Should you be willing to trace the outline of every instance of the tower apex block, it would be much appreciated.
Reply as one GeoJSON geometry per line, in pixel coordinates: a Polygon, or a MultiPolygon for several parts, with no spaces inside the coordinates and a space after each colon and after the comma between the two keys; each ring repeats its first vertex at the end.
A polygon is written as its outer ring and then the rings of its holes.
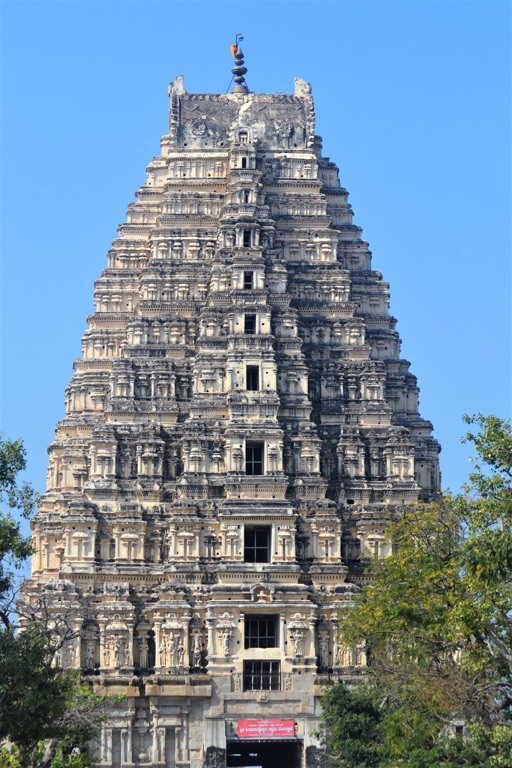
{"type": "Polygon", "coordinates": [[[47,487],[34,526],[36,552],[26,594],[46,597],[53,610],[72,609],[76,635],[62,650],[61,664],[76,667],[112,692],[126,694],[102,729],[97,759],[101,767],[174,765],[193,768],[246,765],[257,756],[259,766],[273,768],[278,760],[292,768],[317,765],[320,756],[314,733],[318,725],[320,687],[330,678],[354,681],[365,666],[364,649],[341,647],[337,637],[338,613],[361,586],[364,556],[386,556],[385,528],[399,506],[429,498],[439,490],[438,444],[431,435],[432,425],[419,416],[417,381],[400,355],[400,340],[388,311],[389,287],[372,267],[368,244],[362,239],[335,164],[322,156],[310,84],[296,77],[294,94],[253,94],[247,90],[241,50],[235,57],[238,81],[230,94],[188,94],[181,75],[170,84],[169,129],[108,254],[108,266],[95,285],[95,305],[66,395],[66,411],[50,447],[47,487]]]}

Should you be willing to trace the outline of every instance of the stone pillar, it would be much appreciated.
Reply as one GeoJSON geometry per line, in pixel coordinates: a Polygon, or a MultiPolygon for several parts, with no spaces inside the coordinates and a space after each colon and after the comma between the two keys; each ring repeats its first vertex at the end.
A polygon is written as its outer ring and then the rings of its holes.
{"type": "Polygon", "coordinates": [[[130,726],[125,728],[121,729],[120,738],[121,736],[121,765],[127,768],[133,765],[132,744],[132,731],[130,726]]]}
{"type": "Polygon", "coordinates": [[[215,618],[213,612],[210,613],[211,609],[209,609],[209,615],[207,615],[206,620],[208,644],[207,649],[207,654],[210,659],[214,656],[216,651],[215,642],[215,618]]]}
{"type": "Polygon", "coordinates": [[[113,729],[104,724],[102,727],[101,736],[101,762],[109,766],[112,764],[112,751],[113,729]]]}
{"type": "Polygon", "coordinates": [[[316,657],[315,640],[315,631],[316,623],[315,616],[311,615],[308,620],[309,628],[309,644],[306,640],[305,647],[305,655],[312,657],[316,657]],[[309,650],[307,650],[309,645],[309,650]]]}
{"type": "Polygon", "coordinates": [[[177,746],[176,753],[177,760],[184,763],[189,762],[189,730],[188,725],[189,711],[183,708],[180,712],[180,725],[176,729],[176,742],[177,746]]]}
{"type": "Polygon", "coordinates": [[[162,618],[156,618],[154,622],[155,642],[155,668],[158,669],[162,666],[161,655],[160,650],[161,650],[162,628],[162,618]]]}
{"type": "Polygon", "coordinates": [[[189,628],[191,617],[188,613],[182,617],[183,633],[182,639],[183,647],[183,661],[182,663],[186,672],[190,671],[189,670],[190,656],[190,641],[189,628]]]}

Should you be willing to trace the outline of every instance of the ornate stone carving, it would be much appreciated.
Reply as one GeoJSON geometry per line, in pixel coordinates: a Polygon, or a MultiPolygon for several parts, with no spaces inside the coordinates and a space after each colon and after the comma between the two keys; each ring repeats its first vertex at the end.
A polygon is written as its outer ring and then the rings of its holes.
{"type": "Polygon", "coordinates": [[[229,657],[231,653],[231,644],[233,637],[233,632],[235,625],[233,621],[233,615],[225,611],[222,615],[217,625],[217,630],[221,655],[225,657],[229,657]]]}
{"type": "Polygon", "coordinates": [[[406,361],[400,358],[400,340],[388,311],[389,291],[356,224],[335,164],[323,156],[310,85],[297,77],[293,94],[248,93],[237,54],[238,91],[228,94],[187,94],[181,75],[170,84],[169,130],[108,253],[108,265],[95,284],[95,304],[66,395],[66,411],[49,450],[47,489],[34,522],[33,576],[25,588],[32,598],[45,598],[55,616],[74,616],[73,637],[60,651],[61,665],[82,667],[98,685],[127,693],[101,732],[100,765],[184,765],[225,760],[219,712],[229,712],[230,721],[267,717],[269,700],[276,718],[297,712],[297,734],[307,742],[316,725],[314,697],[316,672],[352,675],[366,663],[364,648],[343,648],[336,631],[339,609],[350,605],[361,578],[361,557],[387,556],[386,526],[398,508],[439,490],[438,445],[431,435],[431,424],[418,414],[418,387],[406,361]],[[272,698],[277,689],[290,695],[272,698]]]}

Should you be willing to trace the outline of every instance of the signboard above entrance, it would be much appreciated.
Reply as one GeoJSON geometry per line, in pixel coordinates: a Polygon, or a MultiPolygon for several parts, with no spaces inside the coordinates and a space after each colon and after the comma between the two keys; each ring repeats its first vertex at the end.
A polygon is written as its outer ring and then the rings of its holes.
{"type": "Polygon", "coordinates": [[[238,738],[255,738],[253,739],[275,737],[280,738],[287,737],[291,737],[295,736],[294,720],[265,719],[256,719],[252,720],[238,720],[238,738]]]}

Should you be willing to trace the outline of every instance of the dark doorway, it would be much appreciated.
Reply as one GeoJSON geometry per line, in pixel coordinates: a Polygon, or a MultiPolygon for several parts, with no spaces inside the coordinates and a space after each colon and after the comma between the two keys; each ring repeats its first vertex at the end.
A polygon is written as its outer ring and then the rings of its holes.
{"type": "Polygon", "coordinates": [[[256,315],[252,315],[246,314],[244,317],[244,333],[252,335],[256,333],[256,315]]]}
{"type": "Polygon", "coordinates": [[[259,391],[259,366],[248,365],[246,368],[246,389],[249,391],[259,391]]]}
{"type": "Polygon", "coordinates": [[[301,768],[302,741],[248,741],[244,741],[228,742],[227,747],[227,768],[246,768],[259,766],[263,768],[301,768]]]}

